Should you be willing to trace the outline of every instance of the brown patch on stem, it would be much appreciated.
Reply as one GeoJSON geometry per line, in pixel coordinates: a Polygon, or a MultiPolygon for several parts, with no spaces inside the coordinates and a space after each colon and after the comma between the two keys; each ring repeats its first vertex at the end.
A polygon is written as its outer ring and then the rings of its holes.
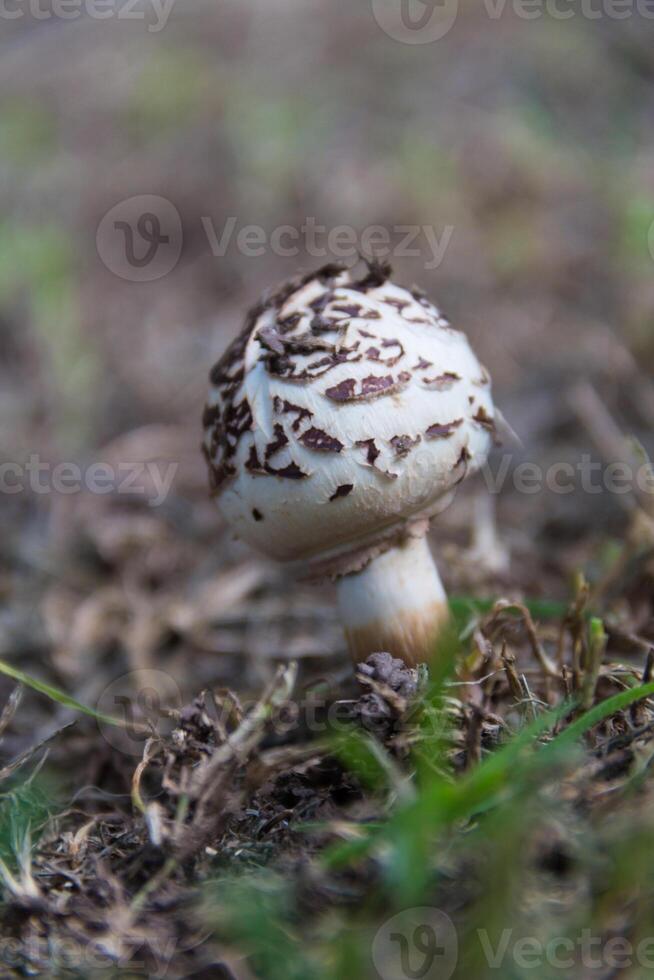
{"type": "Polygon", "coordinates": [[[350,652],[355,661],[361,660],[378,651],[387,651],[412,666],[433,660],[438,637],[449,618],[449,609],[447,603],[435,602],[419,610],[397,615],[387,621],[379,619],[361,626],[345,628],[345,634],[350,652]]]}

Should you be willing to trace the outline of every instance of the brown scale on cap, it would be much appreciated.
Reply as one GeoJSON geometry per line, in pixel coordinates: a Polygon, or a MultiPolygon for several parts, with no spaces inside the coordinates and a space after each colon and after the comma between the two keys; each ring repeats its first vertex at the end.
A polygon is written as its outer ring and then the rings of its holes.
{"type": "Polygon", "coordinates": [[[313,316],[310,322],[310,329],[314,337],[318,334],[333,333],[339,331],[346,322],[344,318],[335,320],[329,318],[322,313],[318,313],[313,316]]]}
{"type": "Polygon", "coordinates": [[[277,414],[295,414],[296,417],[292,423],[291,428],[295,432],[299,431],[301,425],[304,420],[310,420],[313,416],[313,412],[308,409],[290,402],[286,399],[282,399],[278,396],[274,396],[273,401],[273,405],[274,409],[277,414]]]}
{"type": "Polygon", "coordinates": [[[275,328],[269,326],[258,329],[257,338],[262,346],[274,353],[284,355],[287,350],[285,339],[275,328]]]}
{"type": "Polygon", "coordinates": [[[394,307],[401,315],[409,304],[408,300],[399,300],[395,298],[391,297],[385,297],[383,301],[388,305],[394,307]]]}
{"type": "Polygon", "coordinates": [[[252,415],[246,399],[235,405],[234,400],[244,378],[244,358],[247,342],[255,321],[253,311],[247,316],[245,328],[210,371],[210,382],[219,389],[223,400],[222,413],[219,405],[206,406],[203,415],[205,434],[204,454],[208,464],[211,494],[215,495],[226,481],[236,475],[236,468],[229,460],[234,457],[241,437],[252,426],[252,415]]]}
{"type": "Polygon", "coordinates": [[[248,402],[246,398],[234,405],[232,389],[230,389],[222,417],[218,406],[207,406],[204,413],[205,427],[208,437],[208,447],[206,442],[203,447],[209,466],[210,489],[212,493],[216,493],[225,481],[235,475],[236,469],[231,461],[236,454],[238,444],[244,433],[252,428],[253,416],[248,402]]]}
{"type": "MultiPolygon", "coordinates": [[[[234,342],[230,345],[210,372],[210,382],[219,389],[223,405],[206,406],[203,416],[205,434],[204,453],[207,460],[212,493],[216,493],[228,479],[236,475],[236,468],[232,461],[236,455],[241,438],[253,425],[252,413],[246,398],[237,403],[235,399],[245,377],[244,358],[247,344],[260,317],[269,309],[280,310],[295,292],[316,279],[326,286],[326,291],[313,306],[317,314],[324,309],[333,297],[332,287],[345,266],[332,262],[316,272],[290,280],[254,306],[247,315],[243,330],[234,342]]],[[[267,351],[266,366],[270,373],[292,381],[308,382],[345,362],[362,359],[355,349],[341,350],[317,336],[318,331],[298,337],[287,336],[301,323],[302,315],[296,312],[277,320],[275,325],[258,329],[258,340],[267,351]],[[303,370],[297,371],[292,356],[310,354],[317,351],[325,351],[327,355],[310,362],[303,370]]],[[[268,464],[270,456],[289,442],[282,427],[275,427],[275,440],[266,447],[266,462],[262,465],[255,447],[251,447],[245,466],[251,474],[283,476],[289,479],[301,479],[307,476],[294,461],[277,469],[268,464]]],[[[299,407],[292,428],[297,432],[302,420],[311,416],[310,410],[299,407]]],[[[343,329],[336,320],[319,324],[321,328],[336,331],[343,329]]]]}
{"type": "Polygon", "coordinates": [[[360,387],[357,392],[357,380],[352,378],[346,379],[325,391],[327,397],[337,402],[368,401],[383,396],[394,394],[398,392],[407,385],[411,378],[409,372],[400,372],[397,378],[390,374],[382,376],[370,375],[362,379],[359,383],[360,387]]]}
{"type": "Polygon", "coordinates": [[[460,418],[447,423],[436,423],[428,427],[425,434],[428,439],[443,439],[450,438],[458,427],[462,425],[464,419],[460,418]]]}
{"type": "Polygon", "coordinates": [[[348,496],[354,488],[354,485],[350,483],[339,485],[334,492],[329,498],[330,502],[340,498],[348,496]]]}
{"type": "Polygon", "coordinates": [[[266,445],[265,452],[265,459],[267,461],[274,455],[289,444],[289,440],[282,425],[278,423],[275,423],[274,428],[274,439],[266,445]]]}
{"type": "Polygon", "coordinates": [[[358,291],[365,292],[383,285],[390,278],[392,271],[390,263],[385,260],[379,260],[374,258],[366,261],[368,269],[367,274],[361,279],[352,283],[349,288],[358,291]]]}
{"type": "Polygon", "coordinates": [[[343,443],[323,430],[316,427],[311,427],[300,436],[299,441],[307,448],[324,452],[331,452],[340,453],[344,447],[343,443]]]}
{"type": "Polygon", "coordinates": [[[331,310],[335,312],[340,312],[351,318],[364,319],[380,319],[381,316],[379,312],[375,310],[365,309],[358,304],[336,302],[331,305],[331,310]]]}
{"type": "Polygon", "coordinates": [[[354,348],[329,354],[324,357],[310,363],[303,370],[298,370],[296,365],[288,354],[270,354],[266,360],[266,367],[269,373],[286,381],[301,382],[309,381],[324,375],[334,368],[344,363],[350,363],[360,361],[363,356],[356,351],[357,343],[354,348]]]}
{"type": "Polygon", "coordinates": [[[407,434],[402,435],[396,435],[391,438],[390,442],[395,452],[396,457],[401,458],[405,458],[413,448],[421,442],[421,438],[419,435],[414,438],[407,434]]]}
{"type": "Polygon", "coordinates": [[[386,470],[381,467],[377,466],[377,461],[381,454],[381,452],[374,438],[367,438],[369,439],[360,440],[355,443],[356,448],[365,450],[365,464],[371,467],[389,479],[393,480],[397,478],[397,474],[386,470]]]}
{"type": "Polygon", "coordinates": [[[420,304],[427,307],[432,307],[432,303],[428,298],[424,289],[414,284],[408,290],[411,296],[420,304]]]}
{"type": "Polygon", "coordinates": [[[203,444],[202,451],[208,466],[210,492],[213,497],[218,493],[223,483],[230,477],[235,475],[236,471],[234,466],[223,461],[218,463],[214,462],[209,450],[203,444]]]}
{"type": "Polygon", "coordinates": [[[495,429],[496,427],[494,418],[488,414],[484,406],[480,406],[473,417],[473,421],[495,435],[495,429]]]}
{"type": "Polygon", "coordinates": [[[366,355],[368,359],[382,364],[388,367],[394,366],[404,357],[405,353],[404,347],[399,340],[392,338],[381,339],[380,343],[381,349],[373,345],[366,350],[366,355]],[[387,357],[383,357],[382,350],[393,350],[396,352],[387,357]]]}
{"type": "Polygon", "coordinates": [[[260,460],[256,446],[252,445],[249,450],[248,458],[246,459],[245,466],[246,470],[253,474],[266,475],[266,470],[260,460]]]}
{"type": "MultiPolygon", "coordinates": [[[[259,330],[257,337],[261,344],[274,354],[287,355],[295,354],[310,355],[318,351],[328,352],[334,354],[338,352],[335,344],[321,337],[316,337],[313,332],[290,337],[286,337],[276,332],[272,327],[259,330]]],[[[333,324],[331,331],[333,333],[333,324]]]]}
{"type": "Polygon", "coordinates": [[[307,305],[314,313],[318,314],[322,313],[332,298],[330,291],[326,291],[307,305]]]}
{"type": "Polygon", "coordinates": [[[459,455],[459,457],[453,467],[453,472],[457,472],[457,469],[462,468],[462,471],[456,480],[455,485],[457,486],[463,482],[467,476],[470,462],[472,458],[472,456],[467,446],[463,446],[459,455]]]}
{"type": "Polygon", "coordinates": [[[432,379],[424,377],[421,380],[424,385],[431,390],[438,391],[446,391],[451,389],[455,383],[461,380],[461,376],[454,372],[444,372],[444,373],[432,379]]]}
{"type": "Polygon", "coordinates": [[[265,469],[267,474],[293,480],[299,480],[307,478],[311,475],[301,470],[301,468],[293,461],[286,466],[279,468],[275,468],[266,463],[265,469]]]}
{"type": "Polygon", "coordinates": [[[295,312],[297,313],[290,314],[286,317],[277,319],[277,328],[280,334],[285,334],[293,331],[302,320],[302,314],[295,312]]]}
{"type": "Polygon", "coordinates": [[[221,420],[221,414],[220,407],[217,403],[216,405],[206,405],[203,412],[202,421],[203,426],[205,429],[213,426],[221,420]]]}
{"type": "Polygon", "coordinates": [[[374,438],[367,438],[369,439],[360,440],[355,443],[356,447],[366,449],[366,461],[369,465],[374,466],[376,461],[380,454],[380,451],[375,442],[374,438]]]}

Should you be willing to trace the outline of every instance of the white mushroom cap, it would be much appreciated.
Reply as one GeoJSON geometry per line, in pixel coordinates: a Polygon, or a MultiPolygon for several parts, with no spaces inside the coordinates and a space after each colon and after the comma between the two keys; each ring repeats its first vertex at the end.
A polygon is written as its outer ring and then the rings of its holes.
{"type": "Polygon", "coordinates": [[[400,532],[407,522],[436,513],[448,493],[486,460],[495,432],[489,376],[473,353],[464,334],[452,328],[444,316],[421,293],[390,283],[388,267],[370,262],[366,276],[357,280],[350,271],[331,265],[286,286],[250,312],[244,330],[212,370],[210,394],[204,416],[204,450],[210,470],[212,488],[227,521],[245,541],[278,560],[311,559],[352,551],[400,532]]]}

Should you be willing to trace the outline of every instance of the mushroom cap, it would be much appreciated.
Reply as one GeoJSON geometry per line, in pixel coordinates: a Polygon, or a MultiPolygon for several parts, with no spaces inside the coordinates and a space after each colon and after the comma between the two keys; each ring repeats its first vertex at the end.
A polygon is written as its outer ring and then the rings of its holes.
{"type": "Polygon", "coordinates": [[[226,520],[247,543],[278,560],[314,559],[353,551],[398,532],[407,522],[439,512],[448,493],[486,460],[495,432],[489,375],[475,357],[464,334],[452,328],[440,311],[416,289],[408,290],[389,281],[389,266],[368,262],[367,274],[357,280],[349,270],[331,264],[283,287],[249,312],[244,329],[211,371],[210,392],[203,419],[205,433],[203,450],[209,466],[211,487],[226,520]]]}

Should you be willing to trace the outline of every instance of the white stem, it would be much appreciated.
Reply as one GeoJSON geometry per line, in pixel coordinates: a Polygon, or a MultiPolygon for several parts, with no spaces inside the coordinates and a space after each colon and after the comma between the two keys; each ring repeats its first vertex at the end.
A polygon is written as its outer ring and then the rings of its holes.
{"type": "Polygon", "coordinates": [[[448,616],[447,600],[438,572],[425,537],[411,537],[374,559],[360,572],[345,575],[338,582],[339,609],[351,654],[358,660],[364,660],[371,652],[386,651],[412,664],[430,660],[434,655],[436,638],[448,616]]]}

